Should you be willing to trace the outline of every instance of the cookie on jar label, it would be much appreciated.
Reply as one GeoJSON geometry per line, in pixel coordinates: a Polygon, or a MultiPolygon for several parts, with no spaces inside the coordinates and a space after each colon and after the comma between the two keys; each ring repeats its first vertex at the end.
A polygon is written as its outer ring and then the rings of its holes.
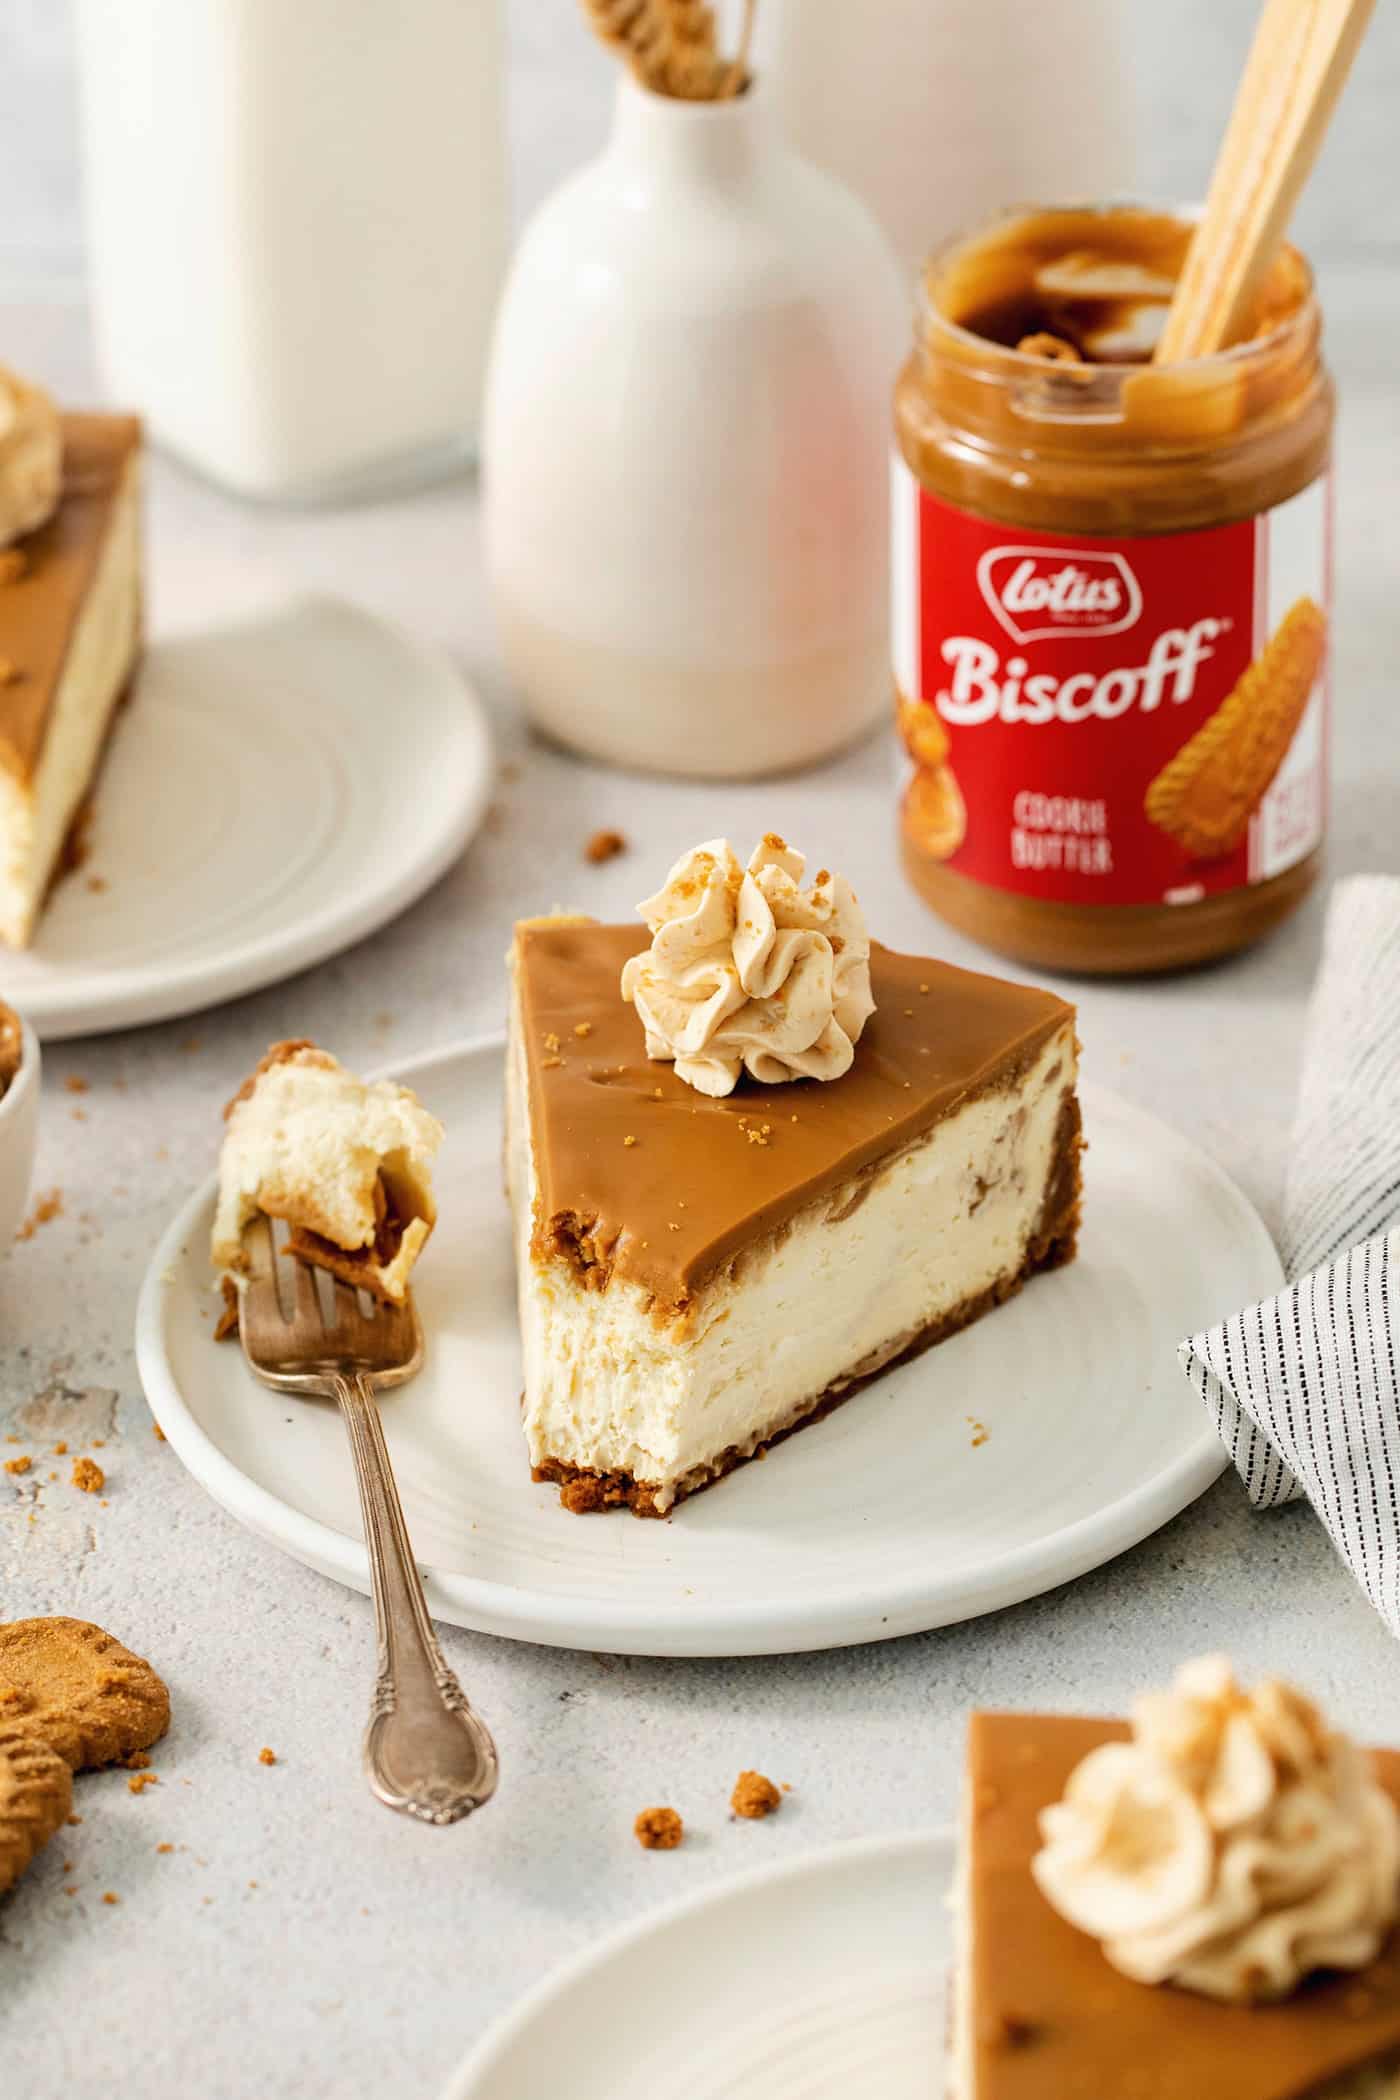
{"type": "Polygon", "coordinates": [[[1149,785],[1143,805],[1150,820],[1178,841],[1192,859],[1211,859],[1238,846],[1293,743],[1325,655],[1327,619],[1312,598],[1302,597],[1295,602],[1278,629],[1223,703],[1149,785]]]}
{"type": "Polygon", "coordinates": [[[967,816],[965,803],[952,768],[945,763],[932,767],[920,767],[909,780],[902,802],[902,830],[907,843],[918,853],[932,860],[945,860],[957,851],[966,836],[967,816]]]}
{"type": "Polygon", "coordinates": [[[930,768],[939,766],[948,758],[950,747],[949,735],[935,711],[924,703],[910,699],[896,687],[896,712],[898,729],[907,754],[916,765],[930,768]]]}

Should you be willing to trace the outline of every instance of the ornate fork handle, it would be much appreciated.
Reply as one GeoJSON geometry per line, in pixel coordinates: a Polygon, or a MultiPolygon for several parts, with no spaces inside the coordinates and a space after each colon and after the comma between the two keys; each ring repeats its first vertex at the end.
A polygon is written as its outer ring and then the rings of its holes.
{"type": "Polygon", "coordinates": [[[330,1381],[350,1435],[372,1575],[378,1642],[378,1677],[364,1744],[364,1765],[375,1795],[387,1805],[434,1824],[452,1823],[489,1801],[499,1779],[497,1753],[489,1731],[475,1714],[442,1654],[431,1626],[392,1471],[373,1388],[366,1377],[337,1375],[330,1381]]]}

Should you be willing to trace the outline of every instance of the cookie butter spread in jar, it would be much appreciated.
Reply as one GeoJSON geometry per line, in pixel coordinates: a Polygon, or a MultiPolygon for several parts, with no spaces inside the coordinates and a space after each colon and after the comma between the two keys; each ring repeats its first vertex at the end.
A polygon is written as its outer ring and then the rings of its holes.
{"type": "Polygon", "coordinates": [[[1110,973],[1168,969],[1231,953],[1263,935],[1297,906],[1317,873],[1325,817],[1332,387],[1320,354],[1320,317],[1306,263],[1285,247],[1265,277],[1244,339],[1216,355],[1173,365],[1150,359],[1192,231],[1189,219],[1132,205],[1021,212],[936,254],[926,270],[913,350],[897,385],[893,508],[894,664],[899,726],[909,761],[901,804],[903,857],[916,886],[948,921],[999,951],[1048,968],[1110,973]]]}

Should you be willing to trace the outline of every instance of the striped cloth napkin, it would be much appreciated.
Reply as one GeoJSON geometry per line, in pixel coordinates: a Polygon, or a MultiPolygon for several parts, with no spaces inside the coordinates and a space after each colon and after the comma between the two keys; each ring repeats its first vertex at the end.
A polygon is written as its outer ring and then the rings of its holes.
{"type": "Polygon", "coordinates": [[[1284,1199],[1283,1261],[1290,1283],[1281,1293],[1180,1345],[1182,1367],[1214,1419],[1255,1507],[1266,1509],[1307,1496],[1349,1568],[1390,1628],[1400,1638],[1400,879],[1358,876],[1336,886],[1328,914],[1323,959],[1306,1027],[1300,1095],[1284,1199]]]}

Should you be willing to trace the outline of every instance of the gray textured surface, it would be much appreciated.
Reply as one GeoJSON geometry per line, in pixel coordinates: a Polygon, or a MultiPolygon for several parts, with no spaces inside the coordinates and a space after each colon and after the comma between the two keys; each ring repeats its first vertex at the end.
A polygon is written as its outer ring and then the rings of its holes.
{"type": "MultiPolygon", "coordinates": [[[[890,756],[882,741],[803,779],[732,791],[639,783],[565,758],[525,738],[494,668],[470,490],[314,519],[249,514],[158,463],[153,479],[153,620],[161,631],[236,612],[303,585],[343,590],[447,643],[483,683],[510,763],[491,824],[449,879],[400,923],[331,964],[216,1014],[49,1053],[38,1186],[64,1188],[64,1214],[0,1259],[0,1432],[39,1452],[59,1437],[105,1436],[106,1503],[34,1474],[0,1484],[0,1617],[64,1610],[99,1620],[155,1659],[172,1686],[176,1726],[155,1759],[161,1785],[136,1798],[119,1774],[79,1782],[81,1826],[61,1835],[0,1912],[0,2088],[44,2100],[100,2100],[115,2083],[158,2099],[430,2097],[484,2025],[556,1962],[619,1922],[735,1869],[850,1836],[945,1819],[955,1806],[963,1716],[970,1702],[1114,1707],[1189,1652],[1225,1645],[1246,1665],[1297,1672],[1363,1732],[1394,1737],[1395,1649],[1303,1509],[1255,1519],[1229,1479],[1151,1542],[1077,1585],[990,1620],[898,1644],[801,1659],[679,1664],[537,1651],[449,1631],[448,1653],[499,1735],[505,1772],[499,1799],[479,1820],[445,1833],[417,1830],[372,1804],[356,1766],[372,1650],[369,1606],[238,1531],[153,1438],[129,1349],[134,1293],[158,1229],[213,1156],[218,1106],[271,1036],[309,1030],[354,1062],[392,1058],[494,1022],[509,919],[561,899],[621,917],[678,845],[725,828],[739,841],[773,824],[853,875],[882,936],[975,960],[902,887],[892,853],[890,756]],[[736,1769],[752,1762],[798,1789],[774,1824],[731,1825],[724,1808],[736,1769]],[[643,1856],[629,1834],[633,1812],[654,1799],[676,1802],[695,1833],[681,1853],[643,1856]],[[600,824],[621,825],[635,850],[601,870],[580,863],[580,842],[600,824]]],[[[1087,1068],[1198,1136],[1273,1215],[1321,909],[1316,903],[1270,946],[1234,966],[1165,984],[1081,991],[1087,1068]]],[[[1376,267],[1345,266],[1324,281],[1346,402],[1340,464],[1335,868],[1398,867],[1391,365],[1394,280],[1376,267]]],[[[88,391],[80,311],[10,308],[0,318],[7,353],[73,399],[88,391]]]]}
{"type": "MultiPolygon", "coordinates": [[[[0,285],[79,281],[82,243],[76,149],[70,0],[0,0],[0,285]]],[[[1201,195],[1257,14],[1256,0],[1174,0],[1171,6],[1116,0],[1139,111],[1141,133],[1139,187],[1144,194],[1171,198],[1201,195]]],[[[509,28],[508,91],[513,186],[518,218],[602,141],[610,99],[612,69],[580,22],[578,0],[504,0],[509,28]]],[[[1393,115],[1400,92],[1400,12],[1380,6],[1297,226],[1300,239],[1316,250],[1400,245],[1400,195],[1393,180],[1393,115]]],[[[866,0],[872,35],[879,35],[879,0],[866,0]]],[[[800,12],[808,0],[765,0],[800,12]]],[[[1090,116],[1066,110],[1065,122],[1092,121],[1090,116]]]]}

